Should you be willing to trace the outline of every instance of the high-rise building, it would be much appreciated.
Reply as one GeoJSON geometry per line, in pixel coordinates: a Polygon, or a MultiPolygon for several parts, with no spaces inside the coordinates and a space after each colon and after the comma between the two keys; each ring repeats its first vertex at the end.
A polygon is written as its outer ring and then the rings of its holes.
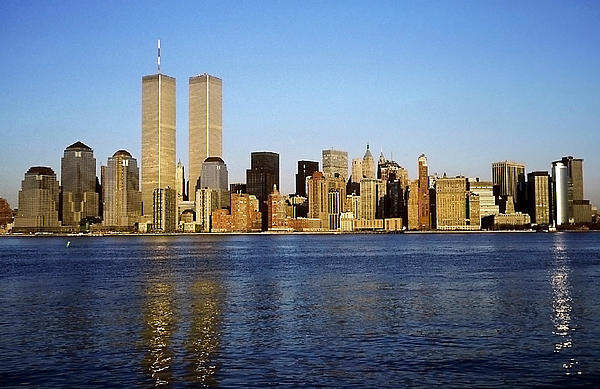
{"type": "Polygon", "coordinates": [[[497,189],[496,197],[502,197],[511,196],[513,200],[516,210],[525,210],[527,205],[523,203],[523,194],[526,190],[525,181],[525,167],[522,163],[506,161],[496,162],[492,164],[492,183],[497,189]]]}
{"type": "Polygon", "coordinates": [[[186,189],[185,172],[184,165],[179,161],[176,166],[176,183],[177,201],[180,202],[186,200],[186,189]]]}
{"type": "Polygon", "coordinates": [[[202,173],[203,162],[210,157],[223,157],[222,146],[222,79],[207,74],[203,74],[189,78],[189,179],[191,183],[195,184],[202,173]]]}
{"type": "Polygon", "coordinates": [[[342,200],[340,191],[333,190],[328,192],[328,224],[329,230],[336,230],[340,229],[340,216],[342,212],[342,200]]]}
{"type": "Polygon", "coordinates": [[[419,180],[418,179],[414,180],[409,180],[409,183],[407,187],[408,196],[405,196],[406,200],[407,212],[407,218],[406,227],[410,230],[415,230],[419,228],[419,180]]]}
{"type": "Polygon", "coordinates": [[[15,228],[59,228],[58,216],[59,200],[59,185],[54,172],[51,168],[47,167],[36,166],[31,168],[26,172],[21,184],[21,189],[18,196],[18,212],[13,223],[15,228]]]}
{"type": "Polygon", "coordinates": [[[284,227],[286,219],[286,208],[285,197],[279,193],[279,192],[275,186],[271,192],[268,197],[268,228],[271,229],[271,228],[284,227]]]}
{"type": "Polygon", "coordinates": [[[348,152],[331,149],[326,150],[322,150],[322,160],[323,172],[322,172],[325,177],[342,177],[345,183],[348,178],[348,152]]]}
{"type": "Polygon", "coordinates": [[[176,231],[177,225],[177,204],[176,191],[171,188],[156,188],[153,193],[153,232],[160,232],[171,233],[176,231]]]}
{"type": "Polygon", "coordinates": [[[563,225],[569,223],[568,200],[568,174],[567,167],[561,161],[556,161],[552,163],[554,188],[553,205],[553,212],[554,220],[557,226],[563,225]]]}
{"type": "Polygon", "coordinates": [[[231,196],[231,216],[233,231],[246,232],[255,232],[261,230],[261,214],[259,211],[259,202],[255,195],[233,193],[231,196]]]}
{"type": "Polygon", "coordinates": [[[319,219],[321,222],[321,228],[325,228],[328,227],[328,221],[327,217],[328,207],[328,200],[327,195],[328,191],[327,186],[327,182],[322,172],[315,172],[312,176],[307,179],[308,214],[308,218],[315,219],[319,219]]]}
{"type": "Polygon", "coordinates": [[[382,152],[378,162],[377,177],[383,181],[391,181],[398,180],[403,188],[409,185],[409,181],[408,174],[407,170],[402,167],[396,162],[392,160],[386,160],[382,152]]]}
{"type": "Polygon", "coordinates": [[[259,209],[263,218],[263,222],[262,226],[265,231],[268,227],[268,209],[267,204],[268,196],[275,184],[279,188],[279,154],[272,152],[251,152],[251,168],[246,170],[247,186],[247,193],[256,196],[259,202],[259,209]]]}
{"type": "Polygon", "coordinates": [[[431,229],[429,200],[429,180],[427,160],[426,155],[421,154],[418,159],[418,178],[419,182],[418,191],[418,221],[419,225],[418,229],[423,230],[427,230],[431,229]]]}
{"type": "Polygon", "coordinates": [[[176,188],[176,80],[172,77],[160,73],[152,75],[144,76],[142,80],[142,118],[141,173],[142,209],[143,215],[151,216],[153,212],[153,194],[155,189],[176,188]]]}
{"type": "Polygon", "coordinates": [[[360,183],[360,219],[370,220],[377,219],[381,219],[385,216],[383,215],[386,190],[386,183],[385,183],[378,179],[363,178],[360,183]]]}
{"type": "Polygon", "coordinates": [[[352,161],[351,182],[354,183],[359,184],[363,177],[363,173],[362,166],[363,160],[360,158],[353,158],[352,161]]]}
{"type": "Polygon", "coordinates": [[[227,166],[220,157],[208,157],[202,165],[202,172],[200,178],[200,184],[201,188],[221,189],[228,190],[228,173],[227,166]]]}
{"type": "Polygon", "coordinates": [[[481,181],[477,178],[469,178],[468,181],[469,186],[468,189],[473,193],[479,195],[480,213],[480,217],[483,218],[498,214],[499,212],[499,208],[496,204],[495,199],[493,193],[493,185],[491,181],[481,181]]]}
{"type": "Polygon", "coordinates": [[[550,177],[547,171],[537,171],[535,172],[528,173],[527,177],[529,197],[528,197],[530,202],[529,207],[529,214],[532,222],[538,225],[547,226],[551,224],[551,182],[550,177]]]}
{"type": "Polygon", "coordinates": [[[561,158],[561,162],[567,167],[567,177],[568,219],[568,223],[591,223],[591,206],[589,200],[584,200],[583,185],[583,159],[575,158],[570,156],[561,158]]]}
{"type": "Polygon", "coordinates": [[[103,191],[103,224],[107,226],[112,226],[127,227],[132,226],[138,221],[141,214],[141,193],[139,190],[139,170],[136,159],[126,150],[119,150],[113,154],[113,156],[108,158],[107,165],[103,167],[102,189],[103,191]]]}
{"type": "Polygon", "coordinates": [[[196,211],[196,222],[201,225],[201,232],[211,232],[211,216],[213,211],[219,208],[219,201],[216,190],[207,188],[196,189],[195,203],[196,211]]]}
{"type": "Polygon", "coordinates": [[[78,226],[83,218],[90,217],[99,217],[99,196],[96,186],[96,161],[93,155],[93,149],[79,141],[65,148],[64,155],[61,160],[61,169],[62,225],[78,226]]]}
{"type": "Polygon", "coordinates": [[[467,179],[464,177],[457,177],[453,178],[443,177],[436,180],[436,221],[437,229],[444,230],[450,230],[467,229],[468,207],[469,196],[467,189],[467,179]]]}
{"type": "Polygon", "coordinates": [[[302,160],[297,162],[296,187],[296,195],[306,197],[306,178],[312,176],[313,173],[319,170],[319,163],[315,161],[308,161],[302,160]]]}
{"type": "Polygon", "coordinates": [[[362,172],[363,178],[371,179],[375,179],[375,170],[374,159],[370,151],[368,143],[366,149],[362,162],[362,172]]]}

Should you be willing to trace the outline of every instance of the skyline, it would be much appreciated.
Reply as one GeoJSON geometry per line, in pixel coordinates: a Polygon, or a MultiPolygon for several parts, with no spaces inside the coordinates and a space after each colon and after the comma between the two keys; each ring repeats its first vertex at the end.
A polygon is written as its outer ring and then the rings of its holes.
{"type": "Polygon", "coordinates": [[[526,172],[551,169],[551,162],[569,154],[584,159],[585,196],[596,206],[600,203],[599,119],[600,51],[592,37],[600,35],[600,27],[594,24],[600,13],[598,4],[545,2],[518,5],[465,3],[424,3],[405,8],[395,3],[332,3],[323,5],[316,3],[247,3],[225,7],[215,5],[189,10],[181,3],[169,8],[164,19],[156,17],[163,9],[138,3],[102,6],[95,4],[24,5],[15,2],[1,4],[7,31],[0,39],[9,54],[0,66],[8,92],[2,96],[4,146],[0,179],[0,193],[14,209],[22,176],[30,166],[47,165],[59,173],[60,156],[65,147],[79,140],[93,148],[98,168],[118,149],[125,149],[141,161],[141,77],[156,72],[156,39],[161,39],[161,72],[179,80],[176,95],[177,158],[190,170],[187,156],[188,120],[187,78],[204,72],[223,79],[223,156],[230,173],[230,182],[244,182],[252,151],[272,151],[280,154],[281,193],[293,193],[297,160],[321,161],[321,150],[331,148],[347,151],[349,160],[363,155],[365,144],[370,143],[375,159],[381,150],[408,170],[411,178],[417,177],[417,156],[426,153],[431,173],[472,176],[491,179],[491,163],[508,160],[524,163],[526,172]],[[139,12],[137,24],[130,25],[134,9],[139,12]],[[95,21],[110,16],[112,23],[105,25],[95,21]],[[209,39],[196,42],[188,36],[205,36],[209,39]],[[251,5],[261,4],[261,11],[251,5]]]}

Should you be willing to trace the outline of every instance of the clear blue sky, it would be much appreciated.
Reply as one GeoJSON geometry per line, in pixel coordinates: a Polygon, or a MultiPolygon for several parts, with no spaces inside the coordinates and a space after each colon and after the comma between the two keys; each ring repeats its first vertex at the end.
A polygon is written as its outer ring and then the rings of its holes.
{"type": "Polygon", "coordinates": [[[280,153],[282,192],[293,192],[296,161],[300,159],[320,160],[322,149],[332,147],[348,151],[350,158],[361,156],[368,141],[377,159],[381,149],[415,175],[418,154],[427,153],[431,172],[490,178],[491,162],[508,159],[526,163],[526,171],[549,170],[551,161],[570,154],[584,159],[585,195],[598,205],[600,200],[600,1],[411,1],[305,1],[159,2],[83,1],[29,2],[3,0],[0,4],[0,84],[1,142],[0,195],[17,207],[17,193],[25,171],[32,165],[49,165],[59,173],[63,149],[79,139],[93,148],[99,165],[118,149],[127,149],[140,160],[141,76],[156,72],[156,39],[162,39],[162,72],[177,78],[177,155],[187,165],[187,77],[206,72],[223,78],[224,157],[230,171],[230,182],[244,181],[251,151],[267,150],[280,153]]]}

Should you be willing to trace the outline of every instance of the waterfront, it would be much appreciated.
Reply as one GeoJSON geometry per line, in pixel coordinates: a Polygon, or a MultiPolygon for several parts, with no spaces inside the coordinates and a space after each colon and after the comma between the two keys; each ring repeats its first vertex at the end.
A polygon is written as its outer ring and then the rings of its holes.
{"type": "Polygon", "coordinates": [[[0,333],[0,381],[5,386],[24,384],[35,386],[147,386],[169,384],[176,386],[262,386],[276,384],[286,386],[472,386],[480,387],[550,385],[561,386],[590,385],[600,379],[600,233],[513,234],[345,235],[245,235],[0,238],[0,333]]]}

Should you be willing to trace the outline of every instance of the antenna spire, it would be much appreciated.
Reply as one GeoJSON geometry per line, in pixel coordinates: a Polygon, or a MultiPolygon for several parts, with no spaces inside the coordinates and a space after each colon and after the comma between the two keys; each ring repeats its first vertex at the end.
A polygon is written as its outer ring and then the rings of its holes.
{"type": "Polygon", "coordinates": [[[158,71],[159,75],[161,71],[160,68],[161,65],[160,60],[160,39],[158,39],[157,46],[157,63],[158,71]]]}

